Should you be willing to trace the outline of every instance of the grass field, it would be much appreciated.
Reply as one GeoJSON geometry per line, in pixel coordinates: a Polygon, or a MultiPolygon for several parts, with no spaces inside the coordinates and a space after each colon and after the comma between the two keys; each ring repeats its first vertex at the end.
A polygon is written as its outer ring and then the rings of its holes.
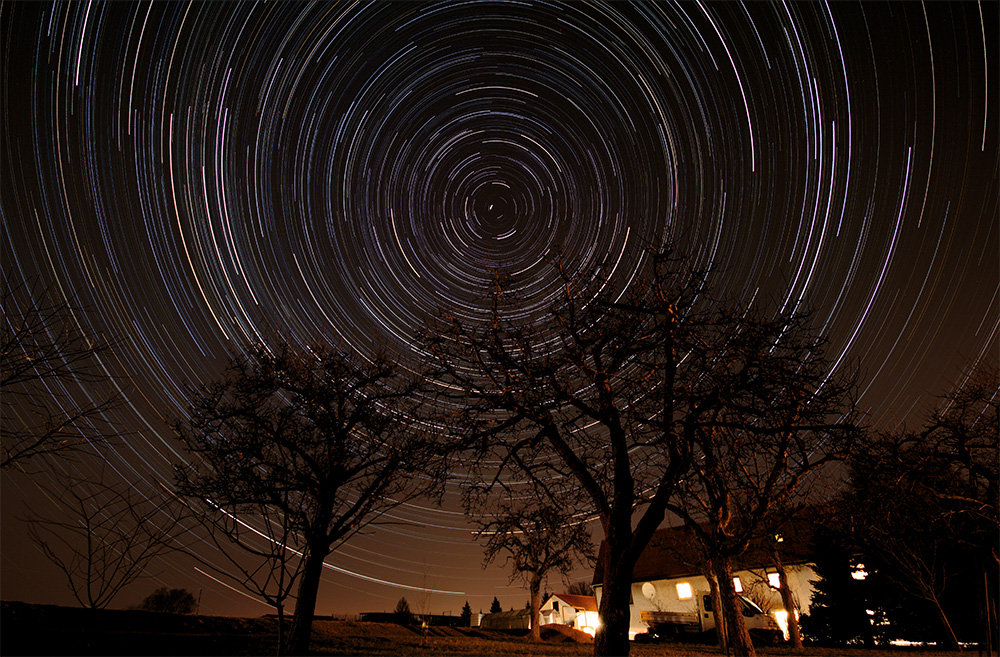
{"type": "MultiPolygon", "coordinates": [[[[4,601],[0,610],[0,655],[275,655],[277,622],[272,618],[244,618],[209,616],[186,616],[130,610],[92,610],[4,601]]],[[[314,625],[312,651],[316,654],[341,655],[481,655],[582,656],[592,654],[592,644],[587,636],[565,628],[543,628],[543,643],[532,643],[523,634],[481,630],[477,628],[426,628],[385,623],[318,620],[314,625]]],[[[931,657],[951,653],[913,650],[834,650],[812,647],[797,652],[780,646],[762,647],[759,654],[777,657],[903,657],[909,655],[931,657]]],[[[631,654],[637,657],[698,657],[723,654],[716,646],[689,644],[634,645],[631,654]]]]}

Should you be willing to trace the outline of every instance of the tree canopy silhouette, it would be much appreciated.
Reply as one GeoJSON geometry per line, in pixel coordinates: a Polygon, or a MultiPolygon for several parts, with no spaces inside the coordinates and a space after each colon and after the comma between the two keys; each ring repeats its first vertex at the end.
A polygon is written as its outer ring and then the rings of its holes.
{"type": "Polygon", "coordinates": [[[520,579],[528,585],[531,616],[530,639],[540,641],[539,611],[541,604],[541,584],[550,573],[569,574],[576,564],[593,564],[593,547],[585,516],[574,516],[571,506],[565,504],[566,496],[535,486],[532,491],[515,495],[508,489],[492,494],[483,490],[480,495],[472,495],[468,503],[467,512],[478,529],[476,535],[484,545],[484,566],[502,557],[511,571],[511,580],[520,579]]]}
{"type": "Polygon", "coordinates": [[[367,363],[343,351],[324,348],[304,350],[285,345],[233,359],[222,379],[192,391],[189,418],[177,424],[177,432],[192,457],[188,465],[178,469],[178,489],[186,497],[204,501],[223,512],[237,514],[248,506],[266,505],[278,510],[303,539],[302,569],[289,641],[289,651],[297,655],[307,651],[324,558],[340,544],[382,517],[386,511],[437,487],[442,469],[438,443],[419,429],[415,418],[417,381],[404,377],[395,363],[384,356],[367,363]]]}
{"type": "Polygon", "coordinates": [[[523,311],[499,275],[491,296],[489,317],[479,323],[447,315],[425,335],[425,343],[438,368],[442,395],[461,409],[453,418],[453,429],[471,451],[494,455],[503,470],[540,481],[569,478],[602,526],[606,548],[600,554],[603,578],[599,608],[602,623],[595,639],[595,654],[628,654],[629,606],[633,565],[664,518],[695,458],[704,456],[698,445],[714,432],[762,422],[782,380],[769,381],[773,374],[787,374],[799,366],[796,357],[774,342],[783,336],[767,334],[754,318],[711,297],[705,274],[686,265],[669,246],[650,251],[645,272],[624,290],[612,290],[600,273],[590,278],[572,275],[559,265],[562,293],[539,317],[523,311]]]}
{"type": "Polygon", "coordinates": [[[104,415],[117,405],[118,394],[109,388],[110,378],[100,366],[99,358],[108,348],[108,343],[99,336],[91,334],[83,323],[83,310],[70,300],[53,300],[49,290],[37,290],[28,283],[10,287],[6,276],[0,305],[3,315],[0,333],[0,389],[4,390],[0,404],[0,467],[6,469],[16,465],[23,468],[30,462],[49,455],[70,456],[84,448],[106,442],[116,434],[104,415]]]}
{"type": "Polygon", "coordinates": [[[146,597],[136,608],[148,611],[183,614],[192,614],[196,611],[197,602],[193,594],[185,589],[161,587],[146,597]]]}
{"type": "MultiPolygon", "coordinates": [[[[846,458],[857,439],[853,396],[853,376],[834,375],[824,349],[826,341],[812,330],[808,315],[777,315],[768,319],[743,311],[737,316],[721,313],[711,347],[698,355],[702,378],[719,393],[719,400],[693,431],[691,467],[667,508],[681,518],[705,551],[724,621],[720,637],[729,641],[738,654],[755,654],[733,583],[733,562],[755,542],[768,541],[775,547],[775,565],[784,580],[776,538],[782,526],[806,501],[819,472],[832,462],[846,458]]],[[[801,646],[793,609],[787,609],[792,642],[801,646]]],[[[786,605],[793,604],[786,583],[780,588],[786,605]]]]}
{"type": "Polygon", "coordinates": [[[912,598],[924,602],[933,612],[942,640],[955,650],[960,646],[961,635],[960,626],[976,615],[965,610],[949,611],[948,597],[970,600],[978,588],[980,633],[988,645],[996,640],[995,584],[1000,563],[1000,536],[998,436],[1000,396],[996,366],[984,363],[943,398],[920,429],[874,432],[850,460],[850,486],[841,501],[842,520],[861,550],[883,565],[879,572],[894,581],[912,598]]]}
{"type": "Polygon", "coordinates": [[[60,482],[42,490],[43,496],[55,505],[47,511],[29,510],[24,519],[28,524],[28,533],[44,555],[62,572],[74,597],[81,606],[94,609],[106,608],[123,589],[139,579],[150,576],[149,567],[159,556],[184,547],[189,527],[184,509],[176,506],[172,497],[164,493],[143,491],[121,483],[108,483],[104,474],[90,481],[68,473],[60,477],[60,482]]]}

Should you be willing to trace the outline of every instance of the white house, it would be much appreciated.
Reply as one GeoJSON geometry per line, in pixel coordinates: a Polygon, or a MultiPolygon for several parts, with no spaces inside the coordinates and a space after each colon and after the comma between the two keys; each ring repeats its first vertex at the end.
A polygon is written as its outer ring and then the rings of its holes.
{"type": "MultiPolygon", "coordinates": [[[[659,529],[636,563],[632,576],[629,637],[646,632],[649,626],[641,619],[642,612],[677,612],[700,616],[702,628],[706,630],[714,627],[714,613],[709,583],[699,562],[699,552],[690,533],[683,526],[659,529]]],[[[775,552],[780,556],[799,615],[808,613],[814,582],[818,578],[809,559],[808,540],[800,525],[795,525],[767,545],[756,545],[734,565],[734,586],[743,599],[748,630],[754,627],[754,617],[763,613],[771,616],[783,632],[787,632],[787,620],[779,592],[775,552]]],[[[599,560],[593,583],[598,603],[601,595],[602,574],[599,560]]]]}
{"type": "Polygon", "coordinates": [[[559,624],[569,626],[587,633],[593,636],[596,632],[598,617],[597,599],[593,596],[588,596],[560,593],[554,593],[540,606],[540,625],[559,624]]]}

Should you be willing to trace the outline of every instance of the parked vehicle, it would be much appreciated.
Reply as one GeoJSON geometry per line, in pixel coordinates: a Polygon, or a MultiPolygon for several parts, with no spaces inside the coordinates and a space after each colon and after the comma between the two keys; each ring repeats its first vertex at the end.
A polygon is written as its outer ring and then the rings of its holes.
{"type": "MultiPolygon", "coordinates": [[[[641,620],[648,625],[649,629],[646,634],[636,634],[636,641],[676,640],[686,638],[695,638],[715,632],[716,625],[712,596],[704,593],[695,596],[696,611],[685,612],[645,610],[640,612],[641,620]]],[[[738,595],[741,604],[744,621],[752,638],[765,642],[772,643],[782,638],[781,630],[773,618],[747,597],[738,595]]]]}

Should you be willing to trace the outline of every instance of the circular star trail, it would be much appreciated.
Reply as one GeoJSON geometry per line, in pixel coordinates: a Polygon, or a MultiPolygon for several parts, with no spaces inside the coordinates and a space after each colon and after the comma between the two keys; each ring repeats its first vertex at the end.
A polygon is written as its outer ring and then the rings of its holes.
{"type": "MultiPolygon", "coordinates": [[[[998,357],[998,45],[996,4],[604,4],[528,2],[357,3],[87,3],[3,4],[2,218],[5,286],[27,281],[85,309],[81,324],[114,342],[100,364],[123,391],[125,403],[107,418],[131,437],[105,458],[116,473],[141,487],[168,482],[178,457],[168,422],[185,414],[185,385],[215,379],[228,358],[280,336],[299,344],[331,341],[367,355],[385,349],[410,367],[421,362],[413,334],[442,310],[472,320],[483,316],[483,297],[496,270],[506,272],[528,315],[546,307],[559,292],[553,257],[577,273],[600,272],[615,289],[626,290],[643,268],[645,247],[673,239],[725,295],[748,307],[766,302],[783,309],[814,309],[839,367],[861,366],[862,404],[876,427],[911,422],[974,362],[998,357]]],[[[496,594],[510,607],[523,598],[499,569],[484,572],[462,515],[455,511],[412,504],[397,511],[403,524],[360,537],[331,556],[319,612],[391,608],[401,591],[424,597],[434,612],[487,605],[496,594]]],[[[206,590],[206,603],[217,610],[257,609],[237,593],[178,562],[162,581],[206,590]]],[[[44,576],[4,561],[5,597],[30,597],[44,576]]],[[[4,523],[32,484],[5,475],[4,523]]],[[[4,554],[29,552],[5,530],[4,554]]]]}

